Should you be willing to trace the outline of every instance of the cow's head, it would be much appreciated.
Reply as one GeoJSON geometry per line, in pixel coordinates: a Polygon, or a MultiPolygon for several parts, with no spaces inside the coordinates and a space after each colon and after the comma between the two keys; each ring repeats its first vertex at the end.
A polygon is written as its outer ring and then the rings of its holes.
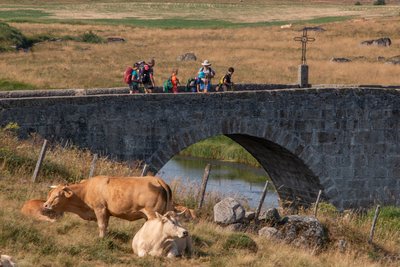
{"type": "Polygon", "coordinates": [[[163,227],[163,234],[167,236],[168,237],[175,237],[182,238],[188,236],[188,231],[184,228],[181,225],[177,220],[175,212],[171,211],[170,211],[163,215],[162,215],[156,212],[156,215],[159,221],[162,223],[163,227]]]}
{"type": "Polygon", "coordinates": [[[55,188],[49,192],[47,200],[43,205],[44,209],[57,210],[57,208],[59,208],[63,207],[68,200],[70,198],[74,195],[71,189],[66,186],[62,185],[55,188]]]}

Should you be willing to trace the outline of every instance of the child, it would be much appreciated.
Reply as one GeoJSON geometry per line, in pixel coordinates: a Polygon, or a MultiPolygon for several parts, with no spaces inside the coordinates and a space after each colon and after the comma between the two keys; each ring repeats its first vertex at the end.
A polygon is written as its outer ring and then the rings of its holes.
{"type": "Polygon", "coordinates": [[[177,77],[178,73],[178,69],[174,69],[172,72],[171,78],[172,88],[172,92],[174,93],[178,93],[178,86],[180,83],[179,79],[177,77]]]}
{"type": "Polygon", "coordinates": [[[129,93],[131,94],[135,93],[139,93],[139,78],[138,65],[135,63],[133,66],[133,68],[131,76],[131,81],[129,85],[129,93]]]}
{"type": "Polygon", "coordinates": [[[234,68],[232,67],[231,66],[228,70],[228,72],[222,77],[221,78],[218,85],[215,89],[217,91],[219,91],[219,89],[222,89],[222,91],[233,91],[233,85],[232,76],[234,72],[234,68]]]}
{"type": "Polygon", "coordinates": [[[206,76],[204,72],[202,71],[201,70],[198,74],[197,93],[198,92],[207,92],[208,81],[207,81],[206,76]],[[207,86],[206,83],[206,81],[207,82],[207,86]]]}

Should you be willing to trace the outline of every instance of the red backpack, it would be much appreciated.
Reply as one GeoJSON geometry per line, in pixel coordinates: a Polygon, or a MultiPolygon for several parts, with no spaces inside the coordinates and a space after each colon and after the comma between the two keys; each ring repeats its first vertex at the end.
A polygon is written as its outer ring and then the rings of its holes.
{"type": "Polygon", "coordinates": [[[131,82],[133,68],[131,67],[127,67],[124,73],[124,82],[128,84],[131,82]]]}

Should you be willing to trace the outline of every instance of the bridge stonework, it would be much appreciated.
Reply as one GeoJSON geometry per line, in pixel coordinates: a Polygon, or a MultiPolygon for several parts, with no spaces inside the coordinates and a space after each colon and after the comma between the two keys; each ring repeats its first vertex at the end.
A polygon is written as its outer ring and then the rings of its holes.
{"type": "Polygon", "coordinates": [[[184,148],[209,137],[224,134],[240,144],[256,158],[268,173],[277,189],[281,200],[308,205],[315,201],[319,190],[323,190],[323,198],[341,209],[367,207],[377,203],[384,204],[400,205],[400,89],[352,88],[311,88],[301,89],[253,90],[234,92],[202,94],[153,94],[143,95],[109,94],[91,94],[87,92],[76,94],[66,93],[62,96],[48,95],[11,97],[0,99],[0,125],[5,125],[9,122],[17,122],[21,127],[21,134],[36,132],[47,138],[58,140],[70,140],[76,145],[88,148],[95,152],[111,155],[123,160],[139,159],[148,162],[154,170],[158,170],[184,148]]]}

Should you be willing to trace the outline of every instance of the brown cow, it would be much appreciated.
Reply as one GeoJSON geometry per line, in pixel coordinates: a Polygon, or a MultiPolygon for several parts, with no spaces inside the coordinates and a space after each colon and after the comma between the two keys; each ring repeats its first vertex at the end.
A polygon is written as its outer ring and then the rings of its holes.
{"type": "Polygon", "coordinates": [[[27,216],[32,217],[35,219],[44,221],[55,222],[55,221],[63,216],[63,212],[59,212],[54,210],[49,210],[44,208],[43,205],[45,202],[45,200],[37,199],[32,199],[25,202],[21,209],[21,213],[27,216]]]}
{"type": "Polygon", "coordinates": [[[161,178],[152,176],[140,177],[120,177],[98,176],[89,179],[82,183],[65,186],[59,186],[51,192],[44,206],[45,208],[54,210],[71,212],[75,213],[85,220],[97,220],[99,229],[99,236],[103,238],[106,233],[110,215],[116,217],[132,221],[142,218],[147,219],[151,219],[156,217],[155,212],[164,213],[173,209],[172,204],[172,193],[170,188],[161,178]]]}

